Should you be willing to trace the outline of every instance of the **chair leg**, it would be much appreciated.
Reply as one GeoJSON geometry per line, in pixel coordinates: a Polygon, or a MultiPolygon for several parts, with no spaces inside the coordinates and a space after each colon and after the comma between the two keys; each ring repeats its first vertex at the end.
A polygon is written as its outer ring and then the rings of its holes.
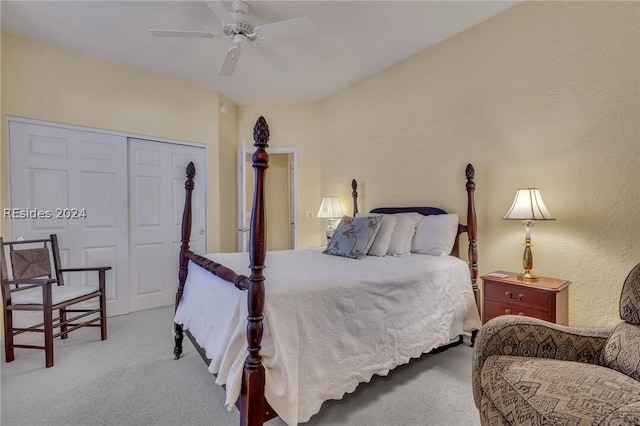
{"type": "Polygon", "coordinates": [[[53,317],[52,300],[51,285],[43,286],[43,319],[45,355],[46,362],[45,363],[47,369],[54,365],[54,355],[53,326],[53,317]]]}
{"type": "MultiPolygon", "coordinates": [[[[67,339],[68,337],[68,333],[66,333],[67,325],[62,324],[60,327],[61,335],[61,339],[67,339]]],[[[61,323],[62,323],[66,322],[67,318],[66,314],[66,310],[64,308],[59,310],[60,317],[61,319],[61,323]]]]}
{"type": "Polygon", "coordinates": [[[51,368],[54,364],[54,357],[53,322],[53,314],[52,310],[44,309],[44,344],[45,348],[46,368],[51,368]]]}
{"type": "Polygon", "coordinates": [[[6,362],[10,362],[14,360],[14,356],[13,337],[14,335],[12,330],[13,326],[12,319],[12,311],[10,311],[5,308],[4,313],[4,334],[5,354],[5,358],[6,362]]]}
{"type": "Polygon", "coordinates": [[[100,323],[101,331],[101,340],[107,340],[107,321],[106,298],[106,279],[104,270],[99,270],[99,286],[101,290],[100,301],[100,313],[101,319],[100,323]]]}

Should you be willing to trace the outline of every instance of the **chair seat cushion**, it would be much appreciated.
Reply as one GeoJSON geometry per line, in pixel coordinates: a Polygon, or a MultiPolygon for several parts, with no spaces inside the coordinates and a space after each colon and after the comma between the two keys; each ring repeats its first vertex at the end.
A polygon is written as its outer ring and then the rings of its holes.
{"type": "MultiPolygon", "coordinates": [[[[55,305],[99,291],[97,287],[67,285],[61,286],[52,283],[52,304],[55,305]]],[[[12,293],[11,299],[12,305],[42,305],[43,301],[42,292],[42,288],[38,287],[32,288],[12,293]]]]}
{"type": "Polygon", "coordinates": [[[536,358],[509,356],[489,356],[481,371],[481,382],[483,390],[494,405],[510,423],[520,425],[564,425],[597,424],[640,425],[640,382],[609,368],[584,363],[536,358]]]}

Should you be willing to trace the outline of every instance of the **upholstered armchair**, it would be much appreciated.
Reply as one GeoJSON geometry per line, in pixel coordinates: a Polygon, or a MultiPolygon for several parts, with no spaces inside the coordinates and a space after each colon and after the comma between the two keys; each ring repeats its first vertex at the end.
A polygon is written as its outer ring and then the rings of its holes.
{"type": "Polygon", "coordinates": [[[474,398],[483,425],[640,425],[640,263],[629,274],[624,283],[620,300],[620,315],[623,321],[613,328],[586,328],[562,326],[531,318],[509,315],[495,318],[487,322],[480,331],[475,344],[472,369],[474,398]]]}

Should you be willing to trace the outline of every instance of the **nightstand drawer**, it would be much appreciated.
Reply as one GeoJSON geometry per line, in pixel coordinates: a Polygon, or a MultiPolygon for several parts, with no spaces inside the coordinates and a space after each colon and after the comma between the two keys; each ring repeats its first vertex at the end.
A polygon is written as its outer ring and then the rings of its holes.
{"type": "Polygon", "coordinates": [[[554,321],[556,318],[552,318],[549,311],[541,311],[533,309],[531,307],[520,304],[513,304],[503,303],[492,300],[485,300],[484,313],[485,321],[491,318],[502,315],[523,315],[537,318],[549,321],[554,321]]]}
{"type": "Polygon", "coordinates": [[[500,304],[511,305],[517,309],[520,305],[522,308],[534,309],[545,312],[549,312],[550,308],[550,293],[541,291],[531,288],[527,288],[520,286],[516,286],[488,281],[485,281],[485,299],[489,299],[497,302],[500,304]]]}
{"type": "Polygon", "coordinates": [[[524,315],[564,325],[568,325],[568,294],[570,282],[565,280],[541,277],[536,281],[528,282],[518,279],[516,273],[503,271],[498,271],[481,277],[483,281],[483,323],[495,317],[507,314],[516,315],[524,315]]]}

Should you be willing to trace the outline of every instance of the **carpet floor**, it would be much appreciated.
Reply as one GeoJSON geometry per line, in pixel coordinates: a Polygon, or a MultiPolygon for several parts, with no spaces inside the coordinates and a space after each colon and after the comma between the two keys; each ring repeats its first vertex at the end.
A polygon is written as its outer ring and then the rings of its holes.
{"type": "MultiPolygon", "coordinates": [[[[173,360],[172,307],[163,307],[110,318],[108,341],[99,341],[99,329],[87,328],[71,333],[67,340],[55,340],[55,367],[44,369],[44,351],[16,349],[15,361],[6,364],[2,353],[0,388],[0,422],[3,426],[138,425],[198,425],[231,426],[239,424],[237,409],[229,412],[224,407],[224,389],[217,385],[197,352],[186,338],[184,356],[178,361],[173,360]]],[[[355,392],[339,400],[326,401],[319,412],[305,425],[395,425],[399,426],[428,425],[479,425],[478,414],[473,402],[471,387],[471,363],[472,349],[466,343],[438,354],[427,354],[393,370],[386,377],[374,376],[370,382],[359,385],[355,392]]],[[[267,426],[281,426],[285,423],[278,418],[268,421],[267,426]]]]}

